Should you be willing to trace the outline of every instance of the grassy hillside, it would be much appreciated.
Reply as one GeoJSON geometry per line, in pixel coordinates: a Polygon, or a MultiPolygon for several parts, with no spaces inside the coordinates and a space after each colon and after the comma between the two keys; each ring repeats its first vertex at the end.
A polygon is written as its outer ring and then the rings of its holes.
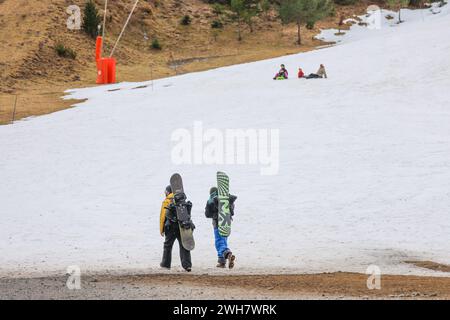
{"type": "MultiPolygon", "coordinates": [[[[244,62],[253,61],[308,50],[322,43],[311,38],[322,28],[336,27],[340,17],[363,13],[368,3],[364,1],[357,6],[336,6],[336,15],[319,22],[312,30],[303,30],[304,45],[296,46],[296,26],[282,26],[274,10],[255,18],[253,32],[247,27],[243,26],[243,41],[237,41],[236,23],[225,15],[220,19],[224,22],[224,29],[211,29],[212,22],[218,19],[209,4],[199,0],[141,0],[127,30],[115,54],[118,61],[118,81],[138,81],[244,62]],[[192,20],[191,25],[185,26],[179,23],[184,15],[189,15],[192,20]],[[157,38],[162,45],[162,50],[156,50],[151,47],[152,40],[157,38]]],[[[0,118],[0,123],[10,122],[15,100],[14,94],[18,94],[15,118],[47,113],[68,107],[71,102],[63,102],[58,98],[65,89],[95,84],[96,72],[94,58],[95,40],[89,37],[82,31],[67,30],[66,23],[69,16],[66,12],[68,6],[75,3],[83,9],[86,0],[1,0],[0,5],[0,118]],[[76,52],[76,59],[59,57],[54,49],[59,43],[76,52]]],[[[133,1],[110,1],[107,21],[105,52],[109,53],[131,9],[133,1]]],[[[103,0],[95,0],[99,13],[103,14],[103,0]]]]}

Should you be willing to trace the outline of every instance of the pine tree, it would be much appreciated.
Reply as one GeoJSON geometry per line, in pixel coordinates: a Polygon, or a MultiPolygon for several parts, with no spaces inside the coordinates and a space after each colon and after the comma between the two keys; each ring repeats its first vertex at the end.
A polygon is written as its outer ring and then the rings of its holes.
{"type": "Polygon", "coordinates": [[[298,37],[297,42],[298,46],[302,44],[301,31],[301,26],[307,24],[312,25],[319,20],[325,17],[330,15],[333,10],[333,3],[329,0],[282,0],[279,9],[279,14],[281,19],[284,24],[296,22],[298,28],[297,37],[298,37]]]}
{"type": "Polygon", "coordinates": [[[241,24],[246,12],[245,0],[231,0],[230,4],[232,12],[233,12],[238,24],[238,41],[242,40],[241,28],[241,24]]]}
{"type": "Polygon", "coordinates": [[[254,7],[249,7],[245,9],[243,17],[243,21],[246,23],[250,30],[250,32],[253,32],[254,30],[253,25],[254,21],[253,21],[256,16],[258,15],[258,9],[255,5],[254,7]]]}
{"type": "Polygon", "coordinates": [[[271,8],[271,4],[269,0],[261,0],[259,4],[260,8],[260,10],[264,13],[266,20],[268,17],[268,15],[271,8]]]}
{"type": "Polygon", "coordinates": [[[99,26],[101,23],[101,18],[98,13],[98,11],[95,4],[93,1],[94,0],[90,0],[86,2],[84,13],[84,18],[82,27],[85,32],[92,38],[96,38],[98,34],[98,30],[99,26]]]}

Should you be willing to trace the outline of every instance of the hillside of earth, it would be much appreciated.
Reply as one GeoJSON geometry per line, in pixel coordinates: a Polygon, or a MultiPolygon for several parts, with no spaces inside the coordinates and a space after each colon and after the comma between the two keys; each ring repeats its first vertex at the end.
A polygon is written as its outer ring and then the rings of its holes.
{"type": "MultiPolygon", "coordinates": [[[[283,25],[274,7],[265,12],[261,12],[252,19],[252,25],[242,24],[242,41],[237,40],[237,23],[232,17],[229,6],[224,6],[223,12],[217,12],[211,4],[201,0],[140,0],[114,56],[118,59],[117,81],[141,81],[264,59],[311,50],[324,43],[312,38],[324,29],[337,27],[340,20],[364,13],[368,5],[383,2],[362,0],[352,5],[336,5],[334,14],[319,21],[310,29],[302,28],[303,45],[296,45],[296,24],[283,25]],[[184,26],[181,22],[184,16],[190,16],[190,24],[184,26]],[[155,38],[161,44],[161,50],[152,48],[155,38]],[[218,20],[223,28],[212,28],[218,20]]],[[[95,41],[82,30],[71,30],[67,28],[68,13],[67,8],[71,5],[79,5],[82,16],[86,0],[1,0],[0,8],[0,124],[5,124],[24,117],[52,112],[70,107],[75,101],[64,101],[60,99],[66,89],[96,85],[96,68],[94,59],[95,41]],[[59,56],[55,48],[60,44],[76,55],[74,59],[59,56]]],[[[109,54],[131,10],[134,1],[109,1],[106,21],[105,54],[109,54]]],[[[95,0],[99,15],[103,16],[104,0],[95,0]]]]}

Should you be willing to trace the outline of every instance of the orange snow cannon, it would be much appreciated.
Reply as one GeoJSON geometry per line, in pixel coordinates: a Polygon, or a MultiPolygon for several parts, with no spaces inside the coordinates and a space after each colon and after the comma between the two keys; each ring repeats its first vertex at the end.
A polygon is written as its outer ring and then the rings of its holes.
{"type": "MultiPolygon", "coordinates": [[[[108,58],[102,58],[103,52],[103,39],[105,34],[105,30],[107,17],[108,0],[105,0],[105,4],[102,33],[102,36],[98,36],[96,40],[96,53],[97,75],[97,84],[112,84],[116,82],[116,61],[113,57],[116,48],[121,39],[130,20],[138,4],[139,0],[136,0],[129,15],[115,44],[108,58]]],[[[99,29],[100,32],[100,26],[99,29]]]]}
{"type": "Polygon", "coordinates": [[[113,58],[102,58],[102,50],[103,38],[100,36],[98,36],[96,42],[96,53],[97,75],[97,79],[96,84],[112,84],[116,82],[116,60],[113,58]]]}

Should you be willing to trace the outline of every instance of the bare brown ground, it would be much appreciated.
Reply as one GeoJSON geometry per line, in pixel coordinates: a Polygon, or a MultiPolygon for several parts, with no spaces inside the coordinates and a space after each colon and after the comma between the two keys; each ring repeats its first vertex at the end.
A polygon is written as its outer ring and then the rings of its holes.
{"type": "Polygon", "coordinates": [[[425,277],[386,275],[381,277],[381,290],[369,290],[366,285],[368,276],[363,274],[347,273],[279,275],[202,275],[173,273],[163,274],[121,275],[123,276],[104,275],[88,276],[82,278],[81,290],[67,290],[65,277],[56,277],[21,279],[0,279],[0,299],[446,299],[450,299],[450,277],[425,277]]]}
{"type": "Polygon", "coordinates": [[[29,92],[25,92],[15,95],[0,95],[0,125],[4,124],[8,124],[20,119],[32,116],[38,116],[67,109],[71,107],[75,104],[83,102],[83,100],[77,100],[73,99],[65,100],[62,99],[63,93],[62,91],[50,92],[43,94],[29,92]]]}
{"type": "Polygon", "coordinates": [[[434,271],[443,272],[450,272],[450,265],[441,264],[431,261],[405,261],[405,263],[413,264],[414,265],[418,267],[423,268],[429,269],[434,271]]]}
{"type": "Polygon", "coordinates": [[[367,275],[351,273],[331,273],[329,274],[297,275],[225,276],[200,276],[196,277],[182,276],[161,276],[149,279],[145,276],[126,279],[130,281],[178,282],[182,285],[203,285],[208,287],[231,288],[238,288],[244,291],[251,292],[256,290],[259,294],[263,293],[269,297],[281,294],[291,297],[300,297],[304,296],[317,297],[341,297],[364,298],[433,298],[450,299],[450,278],[399,276],[383,276],[381,290],[368,290],[367,285],[367,275]]]}

